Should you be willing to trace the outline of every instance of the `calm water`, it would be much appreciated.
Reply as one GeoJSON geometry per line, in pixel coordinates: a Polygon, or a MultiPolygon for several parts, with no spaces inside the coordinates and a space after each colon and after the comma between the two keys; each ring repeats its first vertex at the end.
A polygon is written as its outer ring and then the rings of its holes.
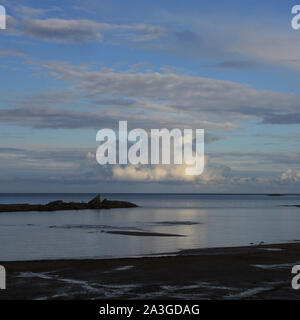
{"type": "MultiPolygon", "coordinates": [[[[125,209],[47,212],[4,213],[0,213],[0,261],[16,260],[101,258],[135,256],[173,252],[181,249],[247,245],[260,242],[271,243],[287,242],[300,239],[300,208],[284,208],[283,204],[300,204],[300,195],[287,195],[280,197],[270,197],[266,195],[214,195],[180,194],[103,194],[102,198],[131,201],[141,206],[139,208],[125,209]],[[120,230],[157,232],[186,235],[186,237],[142,237],[123,235],[109,234],[104,231],[120,231],[120,230]]],[[[59,199],[66,201],[89,201],[95,194],[0,194],[0,203],[45,203],[59,199]]]]}

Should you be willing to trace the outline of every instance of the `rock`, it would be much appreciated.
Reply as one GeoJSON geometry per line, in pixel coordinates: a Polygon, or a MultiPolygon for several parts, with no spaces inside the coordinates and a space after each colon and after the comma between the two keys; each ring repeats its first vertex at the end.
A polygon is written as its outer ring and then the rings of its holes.
{"type": "Polygon", "coordinates": [[[99,193],[97,196],[90,201],[89,200],[88,205],[95,207],[101,207],[102,203],[101,205],[101,197],[99,193]]]}
{"type": "Polygon", "coordinates": [[[124,201],[120,201],[104,200],[102,203],[101,201],[100,193],[97,196],[87,203],[83,202],[65,202],[61,200],[53,201],[45,205],[33,204],[34,205],[28,204],[0,204],[0,212],[15,212],[24,211],[22,212],[31,211],[49,211],[72,210],[98,209],[126,208],[138,207],[137,205],[129,202],[124,201]]]}
{"type": "Polygon", "coordinates": [[[51,207],[55,206],[59,206],[63,204],[63,201],[62,200],[58,200],[56,201],[50,202],[47,204],[45,205],[48,206],[53,206],[51,207]]]}
{"type": "Polygon", "coordinates": [[[139,207],[136,204],[124,201],[115,201],[104,199],[102,203],[103,208],[109,208],[107,209],[114,208],[126,208],[139,207]]]}

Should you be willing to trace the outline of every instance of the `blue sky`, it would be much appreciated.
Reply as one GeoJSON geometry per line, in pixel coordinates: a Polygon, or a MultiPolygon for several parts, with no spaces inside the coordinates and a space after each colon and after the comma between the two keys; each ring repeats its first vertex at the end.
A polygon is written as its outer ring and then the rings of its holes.
{"type": "Polygon", "coordinates": [[[271,192],[297,192],[300,186],[299,152],[300,100],[299,74],[300,70],[300,32],[291,28],[291,9],[296,1],[173,1],[62,1],[11,1],[1,0],[0,4],[6,6],[8,30],[0,30],[1,87],[0,112],[0,176],[0,192],[271,192]],[[119,120],[128,120],[130,128],[203,128],[206,132],[206,160],[204,174],[189,182],[173,168],[161,168],[164,173],[161,177],[153,167],[120,168],[102,167],[96,163],[95,154],[98,145],[95,140],[96,132],[105,127],[117,126],[119,120]]]}

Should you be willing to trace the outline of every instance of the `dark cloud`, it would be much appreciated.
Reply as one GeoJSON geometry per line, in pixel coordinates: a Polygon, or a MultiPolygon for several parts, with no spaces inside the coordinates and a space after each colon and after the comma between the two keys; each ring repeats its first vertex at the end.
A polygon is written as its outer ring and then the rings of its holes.
{"type": "MultiPolygon", "coordinates": [[[[136,115],[120,114],[113,112],[111,116],[107,112],[101,111],[95,112],[73,111],[55,108],[33,108],[28,107],[24,108],[0,109],[0,122],[39,129],[93,129],[98,130],[104,128],[108,128],[117,129],[120,120],[128,120],[128,130],[135,128],[142,128],[146,130],[155,129],[167,128],[171,129],[176,128],[196,128],[196,123],[192,124],[191,122],[187,123],[183,120],[183,121],[159,117],[148,117],[136,115]]],[[[209,136],[209,144],[218,138],[215,136],[209,136]]],[[[211,127],[213,123],[208,126],[211,127]]]]}
{"type": "Polygon", "coordinates": [[[265,124],[288,124],[300,124],[300,114],[298,113],[291,113],[289,114],[271,114],[264,117],[263,122],[265,124]]]}
{"type": "Polygon", "coordinates": [[[108,117],[101,116],[101,113],[91,112],[82,112],[65,110],[61,110],[54,108],[17,108],[13,109],[0,109],[0,122],[4,122],[24,126],[43,129],[58,129],[56,128],[68,129],[91,128],[112,127],[116,127],[116,120],[108,117]]]}

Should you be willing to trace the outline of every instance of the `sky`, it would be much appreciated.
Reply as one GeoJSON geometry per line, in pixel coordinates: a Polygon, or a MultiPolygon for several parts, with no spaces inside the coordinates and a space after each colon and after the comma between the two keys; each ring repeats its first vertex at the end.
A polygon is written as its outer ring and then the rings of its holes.
{"type": "Polygon", "coordinates": [[[60,1],[0,0],[6,11],[7,30],[0,30],[0,137],[0,192],[99,192],[242,193],[296,193],[300,191],[300,152],[299,148],[300,130],[300,88],[299,84],[300,66],[300,32],[291,28],[291,8],[298,2],[277,0],[179,1],[112,0],[60,1]],[[187,128],[205,130],[205,168],[202,175],[188,178],[183,169],[173,165],[101,166],[96,162],[95,154],[99,144],[96,140],[97,131],[104,128],[117,128],[119,120],[127,120],[130,129],[187,128]]]}

